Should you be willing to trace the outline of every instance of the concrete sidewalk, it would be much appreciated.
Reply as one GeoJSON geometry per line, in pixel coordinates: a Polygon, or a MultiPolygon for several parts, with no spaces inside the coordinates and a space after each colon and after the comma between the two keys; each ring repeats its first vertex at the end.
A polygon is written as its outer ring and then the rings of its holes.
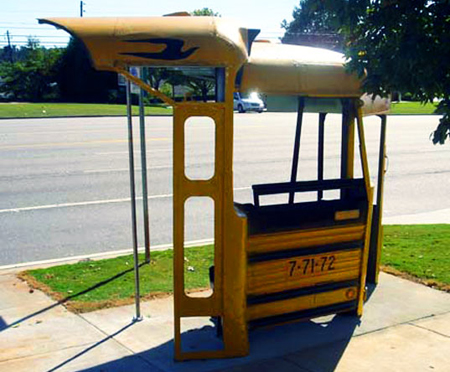
{"type": "MultiPolygon", "coordinates": [[[[223,360],[214,360],[177,363],[173,362],[173,342],[172,297],[143,303],[142,310],[144,318],[141,322],[133,323],[134,306],[127,306],[78,315],[69,312],[39,291],[30,292],[26,284],[17,279],[13,273],[0,273],[0,371],[216,371],[302,371],[450,371],[450,294],[442,292],[386,274],[381,274],[380,284],[372,294],[365,306],[365,312],[360,323],[354,317],[338,316],[250,332],[251,353],[248,357],[223,360]]],[[[214,332],[208,320],[194,318],[189,326],[202,328],[195,332],[185,332],[184,346],[191,350],[199,349],[199,341],[208,341],[208,336],[215,342],[214,332]]]]}

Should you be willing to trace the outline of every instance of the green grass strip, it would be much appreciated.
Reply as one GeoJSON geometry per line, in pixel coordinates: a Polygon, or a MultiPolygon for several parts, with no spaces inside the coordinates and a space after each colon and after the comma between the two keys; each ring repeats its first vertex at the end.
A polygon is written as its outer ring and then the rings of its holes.
{"type": "Polygon", "coordinates": [[[432,103],[423,104],[419,102],[413,102],[403,101],[399,103],[391,103],[391,109],[390,114],[399,115],[425,115],[434,114],[436,109],[437,105],[432,103]]]}
{"type": "Polygon", "coordinates": [[[400,225],[384,226],[384,239],[382,255],[382,264],[424,280],[436,281],[445,285],[450,285],[450,224],[436,225],[400,225]]]}
{"type": "MultiPolygon", "coordinates": [[[[92,104],[70,103],[0,103],[0,118],[29,118],[62,117],[91,116],[124,116],[126,112],[126,106],[115,104],[92,104]]],[[[429,103],[424,105],[419,102],[412,102],[404,101],[400,103],[393,103],[391,107],[391,114],[420,114],[425,115],[434,113],[437,105],[429,103]]],[[[146,115],[172,115],[172,108],[161,105],[146,106],[145,111],[146,115]]],[[[138,115],[138,107],[133,105],[133,115],[138,115]]]]}
{"type": "MultiPolygon", "coordinates": [[[[34,286],[48,293],[57,300],[79,304],[73,308],[79,312],[122,304],[121,300],[132,300],[134,295],[134,269],[133,256],[129,255],[111,259],[82,261],[75,264],[69,264],[34,270],[27,271],[19,275],[34,286]]],[[[173,288],[173,250],[151,252],[151,263],[140,265],[140,279],[141,293],[144,297],[152,293],[171,293],[173,288]]],[[[185,249],[185,286],[187,290],[209,288],[209,268],[213,263],[213,245],[185,249]]],[[[140,262],[144,262],[144,254],[139,255],[140,262]]]]}
{"type": "MultiPolygon", "coordinates": [[[[62,265],[43,269],[31,270],[20,275],[32,285],[45,291],[59,301],[67,301],[68,307],[81,312],[133,302],[134,287],[133,257],[129,255],[116,258],[62,265]]],[[[384,240],[382,256],[382,264],[431,286],[447,290],[450,285],[450,225],[393,225],[384,227],[384,240]]],[[[141,265],[140,273],[141,293],[145,297],[155,293],[171,293],[173,286],[173,273],[172,268],[173,250],[152,252],[151,265],[141,265]]],[[[189,290],[209,287],[208,269],[213,263],[213,245],[185,249],[185,287],[189,290]]],[[[140,262],[145,259],[140,254],[140,262]]]]}
{"type": "MultiPolygon", "coordinates": [[[[0,103],[0,118],[34,118],[57,117],[97,116],[126,116],[126,105],[110,104],[89,104],[67,103],[0,103]]],[[[159,105],[153,106],[145,106],[145,115],[172,115],[172,108],[159,105]]],[[[138,107],[133,105],[133,115],[138,115],[138,107]]]]}

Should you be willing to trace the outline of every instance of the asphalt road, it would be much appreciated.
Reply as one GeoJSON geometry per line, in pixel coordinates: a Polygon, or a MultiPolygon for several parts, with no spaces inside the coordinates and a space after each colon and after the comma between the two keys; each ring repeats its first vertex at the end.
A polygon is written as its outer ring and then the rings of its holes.
{"type": "MultiPolygon", "coordinates": [[[[129,187],[126,118],[63,118],[47,119],[0,120],[0,266],[18,263],[131,248],[129,187]]],[[[450,145],[433,146],[428,137],[439,121],[437,116],[390,116],[387,136],[389,164],[385,187],[385,216],[412,214],[450,208],[448,193],[450,189],[450,145]]],[[[235,156],[234,173],[235,201],[249,203],[252,199],[250,185],[258,183],[281,182],[289,179],[296,118],[294,114],[265,113],[261,114],[235,114],[235,156]]],[[[155,246],[172,242],[172,126],[170,117],[147,117],[147,155],[149,171],[150,219],[151,244],[155,246]]],[[[198,118],[188,124],[187,156],[188,176],[205,177],[211,173],[214,128],[208,120],[198,118]]],[[[198,240],[212,238],[212,203],[208,200],[191,200],[186,210],[186,240],[198,240]]],[[[316,174],[317,116],[306,115],[300,156],[299,179],[314,179],[316,174]]],[[[340,130],[338,115],[328,115],[326,126],[325,179],[339,175],[340,130]]],[[[376,179],[379,127],[379,118],[366,118],[365,124],[372,179],[376,179]]],[[[135,157],[139,169],[138,124],[135,118],[135,157]]],[[[140,199],[138,206],[140,225],[142,204],[140,199]]],[[[140,171],[135,176],[140,182],[140,171]]],[[[144,243],[139,235],[139,246],[144,243]]]]}

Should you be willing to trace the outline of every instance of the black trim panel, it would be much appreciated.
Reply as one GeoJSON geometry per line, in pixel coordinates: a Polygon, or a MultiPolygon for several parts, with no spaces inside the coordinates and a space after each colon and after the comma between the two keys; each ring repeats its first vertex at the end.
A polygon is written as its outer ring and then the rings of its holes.
{"type": "Polygon", "coordinates": [[[311,319],[316,317],[328,315],[333,314],[340,312],[351,311],[357,309],[357,300],[353,300],[353,301],[330,305],[328,306],[311,309],[290,313],[258,319],[249,322],[248,324],[250,328],[262,327],[271,325],[275,324],[279,324],[304,319],[311,319]]]}
{"type": "Polygon", "coordinates": [[[274,260],[295,257],[334,252],[344,250],[362,249],[364,245],[364,241],[360,240],[355,241],[330,245],[317,246],[305,248],[301,248],[257,254],[253,255],[248,258],[248,263],[252,264],[255,263],[274,260]]]}
{"type": "Polygon", "coordinates": [[[270,294],[262,295],[255,295],[247,297],[247,305],[251,306],[252,305],[267,303],[289,299],[308,295],[320,293],[351,287],[359,286],[359,280],[355,278],[355,280],[318,285],[280,292],[270,294]]]}
{"type": "Polygon", "coordinates": [[[335,179],[315,181],[286,182],[280,183],[273,183],[252,185],[252,189],[257,196],[264,195],[268,195],[292,192],[320,191],[337,189],[356,188],[364,186],[364,179],[335,179]]]}

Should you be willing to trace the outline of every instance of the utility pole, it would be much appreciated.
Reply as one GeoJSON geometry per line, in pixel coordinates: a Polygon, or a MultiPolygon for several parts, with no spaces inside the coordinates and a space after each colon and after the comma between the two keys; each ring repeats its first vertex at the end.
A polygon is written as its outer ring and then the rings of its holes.
{"type": "Polygon", "coordinates": [[[10,35],[9,30],[7,30],[6,35],[7,35],[8,47],[9,52],[10,62],[13,63],[13,51],[11,45],[10,39],[10,35]]]}
{"type": "Polygon", "coordinates": [[[85,12],[83,8],[83,6],[86,4],[82,1],[80,1],[80,17],[83,17],[83,13],[85,12]]]}

